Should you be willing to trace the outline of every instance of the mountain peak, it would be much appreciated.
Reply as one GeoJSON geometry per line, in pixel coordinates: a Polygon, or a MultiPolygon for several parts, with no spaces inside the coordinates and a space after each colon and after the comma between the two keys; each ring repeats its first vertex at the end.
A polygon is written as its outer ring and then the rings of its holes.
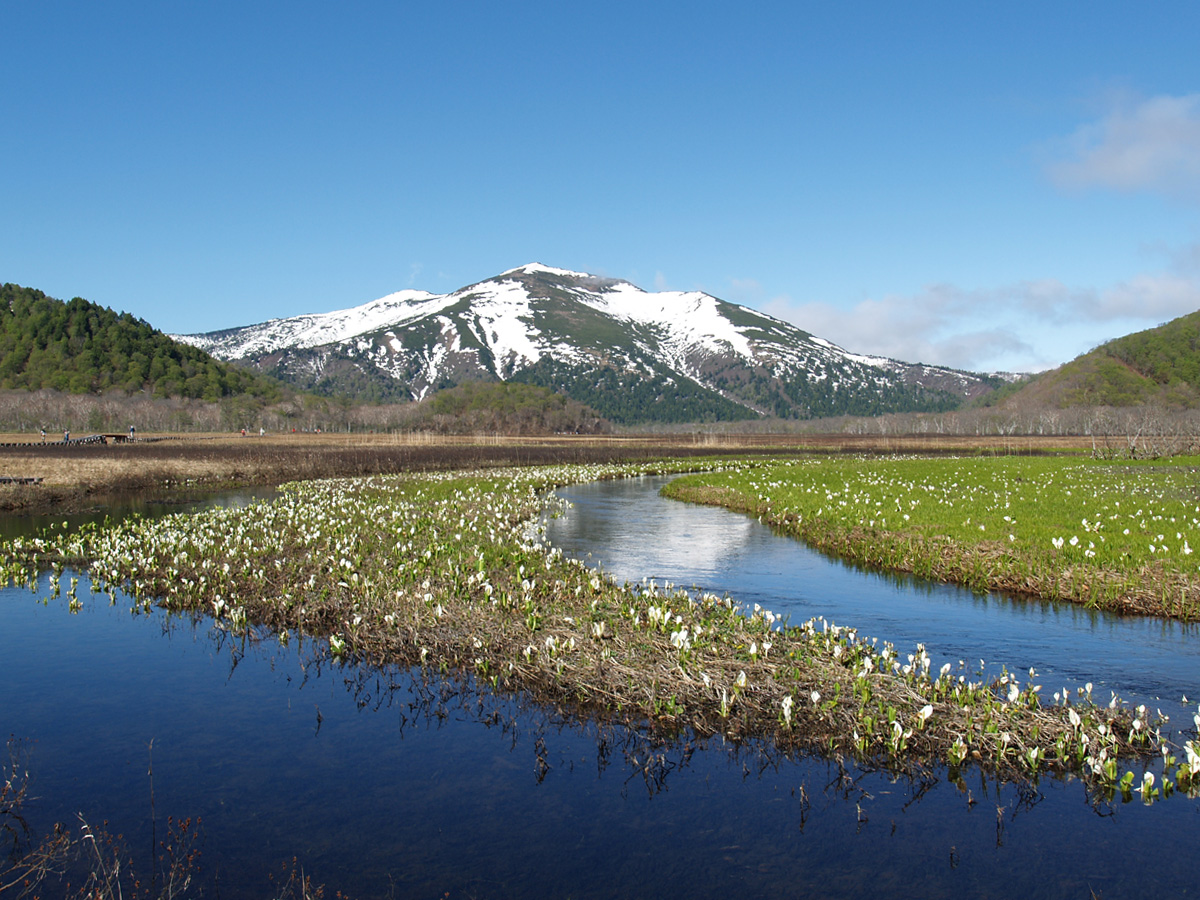
{"type": "Polygon", "coordinates": [[[796,418],[949,408],[989,387],[985,380],[968,374],[855,355],[783,321],[701,292],[647,292],[629,282],[531,262],[448,294],[404,292],[352,309],[181,338],[225,360],[236,360],[307,387],[329,392],[349,391],[375,399],[416,398],[464,381],[522,381],[548,387],[587,403],[615,422],[725,420],[770,415],[796,418]]]}
{"type": "Polygon", "coordinates": [[[549,274],[559,276],[585,279],[595,277],[588,273],[580,272],[548,266],[539,262],[534,262],[505,271],[499,277],[520,274],[549,274]]]}

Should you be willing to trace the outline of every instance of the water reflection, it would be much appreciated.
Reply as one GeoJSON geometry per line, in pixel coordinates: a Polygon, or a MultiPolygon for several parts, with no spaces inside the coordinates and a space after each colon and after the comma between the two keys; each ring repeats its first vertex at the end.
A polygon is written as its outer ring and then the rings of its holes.
{"type": "Polygon", "coordinates": [[[14,514],[0,515],[0,540],[7,541],[20,537],[34,536],[51,527],[73,529],[89,523],[101,523],[107,520],[115,522],[134,516],[154,517],[178,513],[187,513],[214,507],[242,507],[261,500],[269,500],[278,494],[277,488],[261,487],[214,492],[199,492],[167,498],[151,496],[136,492],[97,496],[91,499],[92,510],[64,515],[20,515],[14,514]]]}
{"type": "Polygon", "coordinates": [[[1086,896],[1087,885],[1128,894],[1139,881],[1119,859],[1158,854],[1156,877],[1163,888],[1185,889],[1194,874],[1183,845],[1195,817],[1187,801],[1121,807],[1102,821],[1077,783],[1045,781],[1036,792],[988,782],[975,772],[956,785],[937,772],[924,779],[897,779],[824,760],[784,758],[767,746],[685,740],[666,744],[639,729],[577,719],[568,712],[416,671],[331,664],[322,657],[323,645],[296,639],[285,649],[270,634],[230,635],[207,620],[129,613],[126,597],[114,608],[99,596],[71,616],[62,600],[39,603],[25,590],[0,591],[0,627],[11,636],[0,697],[6,731],[32,739],[37,787],[36,827],[73,819],[77,811],[126,835],[136,863],[143,864],[150,826],[149,746],[152,740],[156,815],[195,815],[203,820],[205,873],[223,897],[263,896],[268,873],[295,854],[318,880],[357,896],[725,896],[733,890],[764,896],[876,897],[882,884],[940,898],[985,893],[999,884],[1034,897],[1086,896]],[[1076,837],[1071,846],[1046,856],[1065,824],[1076,837]],[[1110,839],[1123,842],[1122,857],[1103,850],[1110,839]]]}
{"type": "Polygon", "coordinates": [[[590,560],[618,580],[637,581],[647,577],[734,596],[746,606],[757,602],[797,624],[815,616],[858,628],[860,634],[893,642],[902,651],[924,642],[938,669],[942,662],[1002,665],[1022,674],[1035,667],[1046,694],[1092,682],[1096,696],[1106,701],[1113,690],[1123,698],[1160,708],[1176,722],[1190,723],[1200,692],[1200,625],[1153,618],[1121,617],[1074,605],[972,591],[912,577],[873,572],[821,554],[744,515],[660,498],[657,490],[670,479],[657,477],[578,485],[558,491],[573,507],[547,523],[547,540],[570,556],[590,560]],[[1196,698],[1185,708],[1181,697],[1196,698]]]}
{"type": "MultiPolygon", "coordinates": [[[[45,575],[36,594],[14,588],[0,591],[4,676],[0,681],[0,728],[29,740],[39,802],[29,811],[39,832],[80,812],[122,834],[144,871],[153,816],[198,815],[204,823],[203,865],[212,896],[261,897],[269,891],[267,875],[295,855],[318,881],[357,897],[521,897],[773,896],[874,897],[889,889],[934,897],[1025,895],[1031,897],[1136,896],[1145,888],[1148,860],[1158,892],[1174,896],[1194,889],[1193,836],[1197,804],[1177,798],[1148,809],[1139,804],[1093,807],[1079,783],[1046,780],[1034,791],[988,781],[972,771],[956,784],[942,770],[918,779],[897,779],[830,760],[785,758],[768,746],[689,740],[664,744],[643,730],[576,718],[570,711],[477,690],[469,683],[406,670],[329,664],[321,645],[296,638],[284,648],[268,632],[233,636],[206,619],[130,613],[128,597],[112,607],[81,583],[82,613],[68,615],[65,598],[40,603],[51,592],[45,575]],[[154,804],[147,775],[153,741],[154,804]]],[[[684,523],[694,508],[658,500],[649,482],[641,493],[663,512],[646,531],[629,531],[641,514],[614,503],[603,560],[610,573],[629,561],[628,579],[649,576],[723,590],[756,584],[766,601],[780,582],[798,587],[798,603],[830,616],[842,601],[863,604],[859,590],[828,573],[829,562],[739,516],[684,523]],[[740,559],[750,570],[719,583],[740,559]]],[[[923,633],[941,604],[997,611],[1012,605],[1006,598],[951,598],[939,589],[921,589],[923,615],[896,624],[923,633]]],[[[878,605],[888,605],[898,585],[873,575],[878,605]]],[[[591,536],[573,511],[559,523],[591,536]]],[[[1038,613],[1052,620],[1076,615],[1056,608],[1038,613]]]]}
{"type": "Polygon", "coordinates": [[[743,516],[698,516],[689,504],[662,502],[655,493],[668,479],[645,477],[636,479],[581,485],[558,492],[578,506],[552,522],[548,533],[553,543],[574,555],[592,555],[594,563],[619,580],[638,581],[645,578],[693,584],[705,583],[738,566],[741,559],[756,550],[757,523],[743,516]]]}

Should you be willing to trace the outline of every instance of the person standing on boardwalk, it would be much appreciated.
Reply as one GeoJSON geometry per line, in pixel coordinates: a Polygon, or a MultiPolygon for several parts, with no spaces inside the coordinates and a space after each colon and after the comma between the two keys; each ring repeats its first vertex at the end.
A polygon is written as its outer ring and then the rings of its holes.
{"type": "Polygon", "coordinates": [[[46,432],[44,426],[41,430],[41,442],[44,444],[46,441],[46,432]]]}
{"type": "Polygon", "coordinates": [[[135,426],[131,424],[129,428],[129,440],[132,441],[135,439],[135,426]]]}

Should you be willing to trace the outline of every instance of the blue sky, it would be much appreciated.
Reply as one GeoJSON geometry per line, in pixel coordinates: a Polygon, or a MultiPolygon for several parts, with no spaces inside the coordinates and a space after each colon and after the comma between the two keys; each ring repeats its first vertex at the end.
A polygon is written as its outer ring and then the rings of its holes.
{"type": "Polygon", "coordinates": [[[531,261],[628,279],[645,288],[698,289],[775,314],[855,351],[976,369],[1038,370],[1067,360],[1102,341],[1200,309],[1200,7],[1193,3],[872,3],[844,4],[380,2],[44,2],[3,4],[0,67],[0,279],[126,310],[169,332],[194,332],[352,306],[409,286],[442,293],[531,261]]]}

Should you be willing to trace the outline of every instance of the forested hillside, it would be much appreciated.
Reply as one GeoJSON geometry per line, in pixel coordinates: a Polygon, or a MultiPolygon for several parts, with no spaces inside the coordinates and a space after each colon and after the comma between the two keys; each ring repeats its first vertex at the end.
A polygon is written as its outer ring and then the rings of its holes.
{"type": "Polygon", "coordinates": [[[1152,329],[1114,339],[1058,368],[1039,376],[1003,402],[1018,406],[1033,405],[1058,408],[1155,406],[1180,409],[1200,406],[1200,314],[1200,310],[1152,329]]]}
{"type": "Polygon", "coordinates": [[[733,421],[759,418],[754,410],[730,400],[690,380],[664,373],[629,372],[612,367],[593,367],[575,366],[544,359],[513,376],[513,382],[539,386],[571,397],[587,405],[612,421],[624,425],[656,423],[733,421]]]}
{"type": "Polygon", "coordinates": [[[271,401],[281,398],[281,387],[270,379],[216,360],[197,348],[174,341],[145,322],[127,313],[119,313],[77,297],[67,303],[50,297],[37,290],[7,283],[0,286],[0,389],[51,389],[74,394],[101,393],[117,390],[130,394],[144,391],[153,397],[178,397],[214,401],[241,395],[271,401]]]}
{"type": "Polygon", "coordinates": [[[510,434],[597,433],[609,431],[609,424],[591,408],[572,399],[542,387],[517,383],[469,382],[444,390],[412,406],[410,417],[404,424],[409,429],[426,429],[447,433],[492,432],[510,434]]]}

